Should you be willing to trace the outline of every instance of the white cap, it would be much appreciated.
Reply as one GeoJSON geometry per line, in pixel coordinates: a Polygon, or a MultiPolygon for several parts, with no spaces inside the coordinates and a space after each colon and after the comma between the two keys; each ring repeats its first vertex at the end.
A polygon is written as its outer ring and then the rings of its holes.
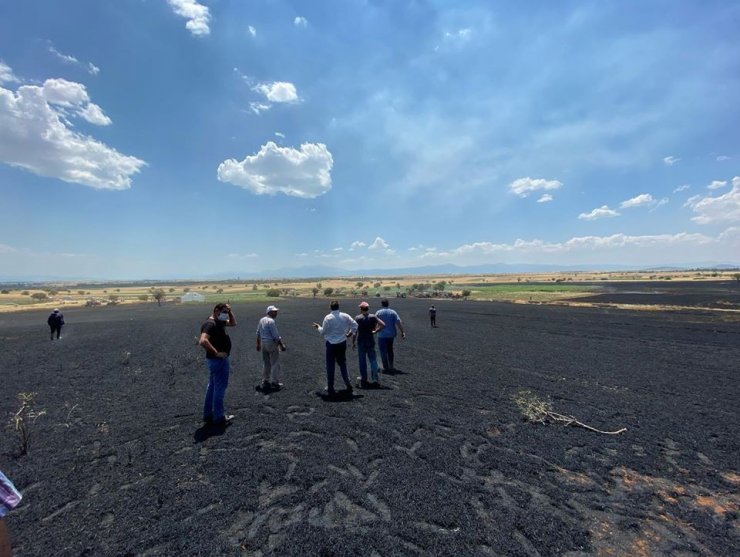
{"type": "Polygon", "coordinates": [[[279,309],[273,305],[267,306],[266,313],[275,312],[279,311],[279,309]]]}

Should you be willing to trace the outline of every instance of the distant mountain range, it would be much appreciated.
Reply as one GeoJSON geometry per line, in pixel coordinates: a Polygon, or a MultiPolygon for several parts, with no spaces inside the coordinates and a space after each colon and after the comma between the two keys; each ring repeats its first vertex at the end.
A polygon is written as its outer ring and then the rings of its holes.
{"type": "Polygon", "coordinates": [[[112,281],[161,282],[179,280],[204,280],[215,281],[219,280],[292,279],[298,278],[307,279],[349,277],[401,276],[485,274],[508,274],[570,272],[608,272],[631,271],[658,272],[695,270],[729,270],[740,269],[740,265],[735,265],[724,263],[705,263],[652,266],[622,265],[607,264],[601,265],[508,264],[501,263],[466,266],[450,264],[389,269],[385,268],[354,270],[328,266],[307,266],[284,268],[254,272],[232,271],[196,276],[179,275],[175,274],[157,277],[116,279],[110,278],[46,276],[38,275],[0,275],[0,283],[7,284],[45,282],[108,282],[112,281]]]}

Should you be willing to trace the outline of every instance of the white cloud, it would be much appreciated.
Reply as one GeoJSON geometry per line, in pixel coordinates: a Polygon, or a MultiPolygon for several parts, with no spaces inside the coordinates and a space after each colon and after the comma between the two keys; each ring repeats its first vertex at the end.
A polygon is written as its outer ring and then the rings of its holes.
{"type": "Polygon", "coordinates": [[[445,32],[443,36],[444,40],[455,43],[464,43],[469,41],[472,37],[472,29],[468,28],[461,28],[452,32],[445,32]]]}
{"type": "Polygon", "coordinates": [[[699,195],[691,197],[684,206],[691,208],[697,215],[691,220],[699,224],[711,224],[723,222],[740,222],[740,176],[737,176],[732,179],[732,188],[729,192],[717,197],[708,196],[703,198],[699,195]]]}
{"type": "Polygon", "coordinates": [[[647,205],[651,205],[655,203],[655,201],[651,194],[640,194],[640,195],[624,201],[620,204],[620,208],[626,208],[637,207],[647,205]]]}
{"type": "Polygon", "coordinates": [[[124,155],[91,137],[71,130],[70,118],[80,117],[95,125],[109,125],[111,121],[98,106],[90,102],[84,85],[60,79],[48,79],[42,86],[28,85],[20,86],[16,92],[0,87],[0,160],[12,166],[23,168],[36,174],[101,189],[121,190],[130,188],[132,176],[139,172],[145,162],[135,157],[124,155]]]}
{"type": "Polygon", "coordinates": [[[673,156],[668,156],[663,159],[664,164],[668,166],[672,166],[678,163],[681,159],[673,156]]]}
{"type": "Polygon", "coordinates": [[[235,253],[231,253],[226,256],[227,258],[236,259],[251,259],[259,257],[260,256],[256,253],[249,253],[243,254],[235,253]]]}
{"type": "Polygon", "coordinates": [[[280,138],[283,139],[285,138],[285,134],[284,134],[280,132],[275,132],[274,134],[275,136],[280,138]]]}
{"type": "Polygon", "coordinates": [[[521,197],[526,197],[531,193],[538,190],[554,190],[559,189],[562,185],[561,181],[556,180],[534,179],[527,177],[523,178],[520,178],[511,183],[509,187],[512,192],[521,197]]]}
{"type": "Polygon", "coordinates": [[[596,220],[601,218],[614,217],[619,216],[618,212],[609,208],[606,204],[598,208],[593,209],[590,213],[583,213],[579,214],[578,218],[582,220],[596,220]]]}
{"type": "Polygon", "coordinates": [[[205,36],[210,34],[209,22],[211,18],[209,8],[199,3],[195,0],[167,0],[176,15],[183,17],[187,19],[186,28],[195,36],[200,37],[205,36]]]}
{"type": "Polygon", "coordinates": [[[248,25],[248,31],[249,33],[252,37],[256,37],[257,33],[257,31],[255,27],[250,25],[249,27],[248,25]]]}
{"type": "Polygon", "coordinates": [[[86,64],[81,62],[75,57],[71,55],[64,54],[57,50],[51,42],[49,45],[49,51],[65,64],[73,65],[84,68],[89,74],[94,75],[98,75],[100,71],[98,67],[91,63],[86,64]]]}
{"type": "Polygon", "coordinates": [[[304,17],[300,16],[296,16],[298,17],[295,17],[293,22],[296,27],[306,28],[308,25],[308,20],[304,17]]]}
{"type": "Polygon", "coordinates": [[[382,238],[378,236],[379,237],[376,237],[373,243],[369,246],[368,247],[369,250],[376,250],[381,249],[385,250],[389,249],[389,244],[382,238]]]}
{"type": "Polygon", "coordinates": [[[258,195],[274,195],[278,193],[304,198],[314,198],[324,194],[332,188],[331,171],[333,164],[333,159],[325,144],[319,143],[303,143],[299,150],[289,147],[281,147],[269,140],[256,154],[247,156],[241,162],[230,158],[219,165],[217,175],[219,180],[238,186],[258,195]]]}
{"type": "Polygon", "coordinates": [[[14,74],[11,68],[0,59],[0,86],[4,83],[16,83],[20,81],[14,74]]]}
{"type": "Polygon", "coordinates": [[[299,101],[295,85],[289,82],[277,82],[265,83],[261,83],[255,86],[253,90],[262,94],[270,101],[276,103],[290,103],[299,101]]]}
{"type": "Polygon", "coordinates": [[[689,184],[686,184],[679,186],[673,190],[673,193],[677,193],[688,190],[691,186],[689,184]]]}
{"type": "Polygon", "coordinates": [[[272,105],[267,103],[254,102],[250,102],[249,108],[251,112],[258,115],[270,109],[272,105]]]}
{"type": "Polygon", "coordinates": [[[716,157],[716,161],[723,162],[721,161],[726,161],[730,159],[730,157],[725,155],[720,155],[716,157]]]}
{"type": "Polygon", "coordinates": [[[707,189],[712,190],[720,189],[721,188],[727,185],[727,181],[713,180],[707,187],[707,189]]]}
{"type": "Polygon", "coordinates": [[[365,243],[361,241],[353,241],[349,250],[349,251],[353,251],[355,250],[366,246],[366,243],[365,243]]]}
{"type": "Polygon", "coordinates": [[[537,203],[545,203],[549,202],[553,200],[553,196],[550,194],[543,194],[537,201],[537,203]]]}

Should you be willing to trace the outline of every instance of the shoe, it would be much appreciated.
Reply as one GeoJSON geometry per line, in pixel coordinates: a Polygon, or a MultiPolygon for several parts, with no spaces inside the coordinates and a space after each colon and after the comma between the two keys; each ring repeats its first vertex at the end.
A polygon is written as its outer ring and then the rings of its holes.
{"type": "Polygon", "coordinates": [[[260,386],[260,390],[265,391],[270,390],[271,386],[270,382],[266,381],[263,381],[260,386]]]}
{"type": "Polygon", "coordinates": [[[282,388],[283,387],[283,383],[279,382],[273,382],[269,384],[269,387],[273,390],[278,390],[282,388]]]}
{"type": "Polygon", "coordinates": [[[216,426],[223,426],[230,425],[232,422],[235,416],[233,415],[225,415],[222,419],[211,422],[216,426]]]}
{"type": "Polygon", "coordinates": [[[336,392],[334,388],[327,388],[325,390],[328,397],[334,397],[336,396],[336,392]]]}
{"type": "Polygon", "coordinates": [[[203,424],[209,425],[213,423],[213,418],[211,417],[205,417],[201,420],[205,423],[203,424]]]}
{"type": "Polygon", "coordinates": [[[373,382],[368,383],[368,388],[373,389],[380,389],[381,387],[380,383],[377,381],[373,382]]]}
{"type": "Polygon", "coordinates": [[[365,380],[360,377],[357,378],[360,388],[365,389],[369,388],[370,383],[366,380],[365,380]]]}

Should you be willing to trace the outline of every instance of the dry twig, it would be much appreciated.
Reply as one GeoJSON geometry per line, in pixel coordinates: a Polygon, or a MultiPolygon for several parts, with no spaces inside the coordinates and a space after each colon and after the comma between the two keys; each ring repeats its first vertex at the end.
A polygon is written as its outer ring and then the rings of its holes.
{"type": "Polygon", "coordinates": [[[581,427],[594,432],[610,435],[616,435],[627,431],[627,427],[614,431],[604,431],[585,424],[576,419],[575,417],[558,413],[553,411],[551,403],[543,400],[530,391],[526,390],[518,393],[513,399],[524,416],[527,420],[545,424],[549,422],[561,423],[565,426],[581,427]]]}

